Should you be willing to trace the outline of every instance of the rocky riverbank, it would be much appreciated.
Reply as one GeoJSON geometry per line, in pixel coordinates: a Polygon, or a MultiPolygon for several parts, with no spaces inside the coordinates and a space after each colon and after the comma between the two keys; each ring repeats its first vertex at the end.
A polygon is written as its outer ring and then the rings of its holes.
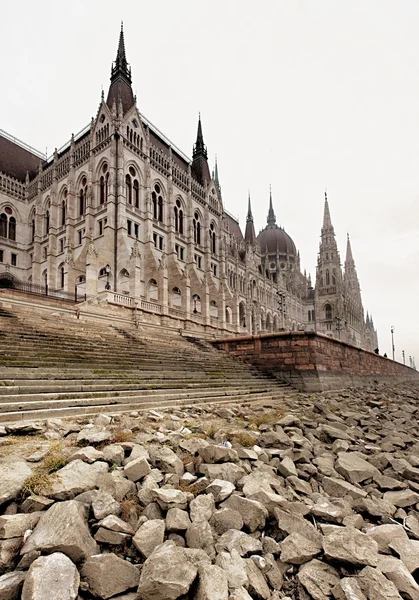
{"type": "Polygon", "coordinates": [[[87,600],[95,598],[121,600],[252,600],[329,600],[419,600],[419,466],[418,413],[419,385],[294,396],[279,405],[193,406],[159,412],[99,415],[95,418],[16,423],[0,428],[0,600],[87,600]]]}

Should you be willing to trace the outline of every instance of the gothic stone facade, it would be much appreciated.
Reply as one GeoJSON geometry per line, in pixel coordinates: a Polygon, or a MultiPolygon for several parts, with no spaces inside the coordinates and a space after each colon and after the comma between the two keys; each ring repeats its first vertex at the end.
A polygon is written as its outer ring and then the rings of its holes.
{"type": "Polygon", "coordinates": [[[315,289],[300,267],[300,256],[292,239],[276,222],[271,195],[267,227],[256,237],[250,202],[244,236],[237,221],[224,209],[217,166],[211,175],[200,119],[191,161],[139,112],[131,85],[131,71],[126,59],[123,33],[121,29],[116,61],[112,66],[110,86],[106,100],[103,94],[96,116],[87,127],[48,159],[5,133],[0,134],[0,287],[27,281],[40,288],[87,295],[88,299],[105,298],[110,302],[138,308],[139,313],[161,323],[175,322],[180,327],[223,333],[243,334],[282,330],[316,330],[371,350],[377,346],[377,336],[369,315],[365,320],[358,281],[349,242],[343,275],[326,197],[315,289]]]}

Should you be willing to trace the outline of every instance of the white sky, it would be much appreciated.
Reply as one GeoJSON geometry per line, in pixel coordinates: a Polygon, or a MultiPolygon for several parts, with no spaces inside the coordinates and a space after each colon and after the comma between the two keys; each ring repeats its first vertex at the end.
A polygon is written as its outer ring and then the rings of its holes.
{"type": "Polygon", "coordinates": [[[419,43],[419,4],[418,0],[156,0],[150,2],[135,0],[74,0],[70,3],[43,0],[3,3],[0,27],[0,54],[2,58],[2,93],[0,97],[0,127],[49,155],[88,123],[97,110],[102,86],[107,94],[111,62],[115,59],[121,18],[124,22],[127,57],[130,64],[139,109],[190,157],[196,135],[197,117],[200,110],[212,168],[217,153],[225,208],[239,217],[244,229],[249,187],[257,231],[266,224],[270,182],[278,221],[293,238],[301,254],[302,266],[314,275],[326,186],[340,252],[343,260],[349,230],[363,294],[364,307],[372,312],[379,333],[380,351],[391,355],[390,325],[395,325],[396,358],[401,359],[402,348],[419,363],[418,317],[419,279],[419,43]]]}

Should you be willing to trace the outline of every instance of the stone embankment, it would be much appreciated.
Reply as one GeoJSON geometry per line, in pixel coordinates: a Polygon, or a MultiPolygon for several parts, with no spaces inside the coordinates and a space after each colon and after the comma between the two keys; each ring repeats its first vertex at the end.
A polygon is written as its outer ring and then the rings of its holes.
{"type": "Polygon", "coordinates": [[[11,423],[0,427],[0,600],[90,600],[95,599],[132,600],[291,600],[419,600],[419,469],[418,412],[419,386],[411,384],[397,387],[297,396],[267,405],[199,406],[166,409],[147,413],[103,414],[90,418],[11,423]]]}

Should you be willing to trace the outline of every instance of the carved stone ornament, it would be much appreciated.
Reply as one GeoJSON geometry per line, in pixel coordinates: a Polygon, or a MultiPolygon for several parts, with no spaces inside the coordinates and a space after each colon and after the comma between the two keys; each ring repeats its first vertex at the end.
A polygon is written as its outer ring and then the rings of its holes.
{"type": "Polygon", "coordinates": [[[65,255],[64,262],[70,266],[74,267],[74,264],[73,251],[71,247],[68,247],[65,255]]]}
{"type": "Polygon", "coordinates": [[[131,258],[141,258],[140,248],[139,244],[137,240],[135,240],[133,245],[131,249],[131,258]]]}
{"type": "Polygon", "coordinates": [[[161,269],[163,269],[167,268],[167,258],[166,253],[162,253],[162,255],[160,261],[160,265],[159,265],[161,269]]]}
{"type": "Polygon", "coordinates": [[[88,246],[87,253],[88,256],[97,257],[98,255],[98,253],[95,247],[93,239],[91,239],[88,246]]]}

